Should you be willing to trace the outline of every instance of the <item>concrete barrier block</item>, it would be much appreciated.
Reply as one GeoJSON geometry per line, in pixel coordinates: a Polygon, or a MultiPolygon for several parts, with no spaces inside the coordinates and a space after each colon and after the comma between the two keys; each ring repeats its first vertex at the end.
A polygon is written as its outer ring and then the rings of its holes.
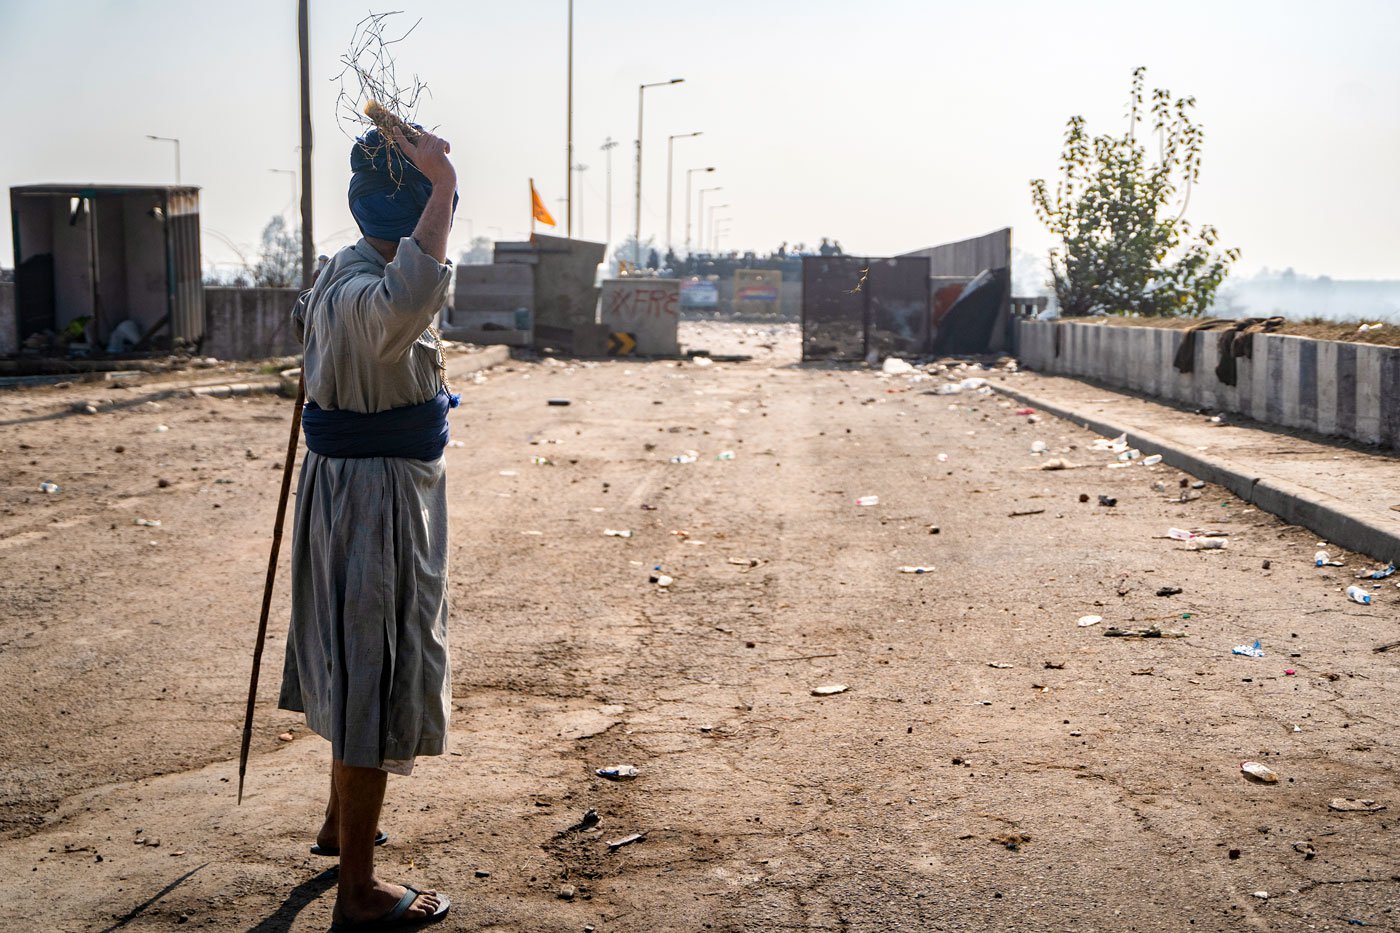
{"type": "Polygon", "coordinates": [[[1383,347],[1358,344],[1356,351],[1356,417],[1354,437],[1368,443],[1378,443],[1381,438],[1381,390],[1383,347]]]}

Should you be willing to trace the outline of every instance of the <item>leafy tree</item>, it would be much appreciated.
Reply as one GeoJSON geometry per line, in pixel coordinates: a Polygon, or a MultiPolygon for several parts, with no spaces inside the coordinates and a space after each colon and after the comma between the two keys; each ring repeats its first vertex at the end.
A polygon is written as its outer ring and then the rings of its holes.
{"type": "Polygon", "coordinates": [[[1062,314],[1111,313],[1198,316],[1205,313],[1240,252],[1235,248],[1217,250],[1218,234],[1212,225],[1194,228],[1183,218],[1201,167],[1202,128],[1192,120],[1195,97],[1174,98],[1166,88],[1153,90],[1150,108],[1144,106],[1144,67],[1134,70],[1126,134],[1090,136],[1082,116],[1069,119],[1061,159],[1061,176],[1052,199],[1043,178],[1031,181],[1032,199],[1038,216],[1059,243],[1049,254],[1052,283],[1062,314]],[[1150,117],[1153,138],[1139,138],[1150,117]]]}
{"type": "Polygon", "coordinates": [[[655,247],[654,237],[647,237],[642,240],[640,250],[637,247],[637,238],[630,234],[625,236],[612,253],[609,273],[619,270],[624,267],[636,268],[635,257],[640,254],[643,268],[650,253],[655,247]]]}
{"type": "Polygon", "coordinates": [[[260,256],[252,269],[253,285],[257,287],[300,287],[301,273],[301,235],[299,227],[289,227],[284,217],[278,215],[271,219],[262,231],[260,256]]]}

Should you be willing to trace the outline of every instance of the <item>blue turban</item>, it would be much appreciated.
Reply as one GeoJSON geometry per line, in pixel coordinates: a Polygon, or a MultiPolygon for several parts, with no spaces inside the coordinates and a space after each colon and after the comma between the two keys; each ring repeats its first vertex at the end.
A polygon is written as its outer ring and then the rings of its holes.
{"type": "MultiPolygon", "coordinates": [[[[372,128],[355,142],[352,148],[350,162],[352,173],[348,193],[350,210],[364,236],[393,241],[412,234],[432,192],[432,183],[394,146],[387,143],[377,128],[372,128]]],[[[453,204],[454,213],[459,198],[454,191],[453,204]]],[[[421,131],[421,126],[409,124],[421,131]]]]}

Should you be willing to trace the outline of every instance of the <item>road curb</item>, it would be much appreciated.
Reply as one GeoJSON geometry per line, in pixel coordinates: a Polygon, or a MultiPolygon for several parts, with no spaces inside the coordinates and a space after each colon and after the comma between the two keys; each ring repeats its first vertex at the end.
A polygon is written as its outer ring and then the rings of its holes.
{"type": "Polygon", "coordinates": [[[1126,435],[1130,444],[1149,453],[1159,453],[1165,462],[1200,479],[1220,485],[1242,499],[1292,524],[1308,528],[1325,540],[1381,561],[1400,561],[1400,534],[1378,523],[1368,513],[1352,507],[1342,500],[1273,476],[1253,471],[1225,457],[1207,455],[1156,434],[1099,416],[997,383],[988,383],[995,391],[1063,420],[1078,424],[1107,437],[1126,435]]]}
{"type": "Polygon", "coordinates": [[[446,362],[449,378],[466,375],[507,362],[511,359],[510,347],[501,345],[487,347],[465,354],[448,357],[446,362]]]}

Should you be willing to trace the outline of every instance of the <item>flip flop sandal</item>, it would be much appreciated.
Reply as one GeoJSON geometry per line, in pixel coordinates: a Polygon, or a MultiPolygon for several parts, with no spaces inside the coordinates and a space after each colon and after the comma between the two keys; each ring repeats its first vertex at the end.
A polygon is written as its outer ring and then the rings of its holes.
{"type": "Polygon", "coordinates": [[[405,917],[407,913],[422,892],[411,886],[406,886],[404,895],[392,910],[377,919],[360,923],[333,923],[329,933],[382,933],[382,931],[405,930],[436,923],[445,917],[451,905],[450,899],[440,893],[436,895],[440,901],[438,909],[432,914],[420,917],[405,917]]]}
{"type": "MultiPolygon", "coordinates": [[[[313,844],[310,848],[310,853],[314,855],[330,857],[338,857],[341,849],[337,846],[323,846],[319,844],[313,844]]],[[[377,834],[374,841],[374,846],[383,846],[388,842],[389,838],[388,834],[381,829],[377,834]]]]}

